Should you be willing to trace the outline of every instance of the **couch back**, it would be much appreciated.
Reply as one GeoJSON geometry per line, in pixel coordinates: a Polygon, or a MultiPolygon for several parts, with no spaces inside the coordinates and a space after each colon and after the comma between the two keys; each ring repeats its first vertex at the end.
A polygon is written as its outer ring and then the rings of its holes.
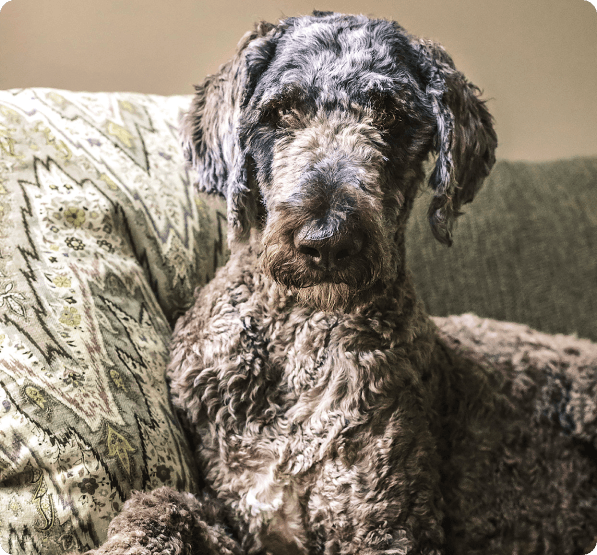
{"type": "Polygon", "coordinates": [[[591,157],[540,163],[498,161],[476,199],[464,208],[465,214],[458,219],[454,236],[454,244],[450,249],[434,241],[425,218],[430,194],[423,194],[417,201],[409,223],[408,260],[419,293],[431,314],[441,316],[470,312],[485,317],[523,323],[544,332],[574,334],[597,341],[597,157],[591,157]]]}

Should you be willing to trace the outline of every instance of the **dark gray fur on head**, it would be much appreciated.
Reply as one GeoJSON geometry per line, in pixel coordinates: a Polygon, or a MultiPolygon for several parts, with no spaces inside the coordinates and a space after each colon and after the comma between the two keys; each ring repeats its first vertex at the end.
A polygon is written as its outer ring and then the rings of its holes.
{"type": "MultiPolygon", "coordinates": [[[[200,190],[219,193],[228,199],[231,240],[245,240],[252,225],[256,225],[260,209],[259,184],[271,177],[271,165],[272,134],[262,133],[259,128],[267,125],[268,111],[285,110],[276,100],[282,94],[298,102],[303,110],[324,109],[328,106],[378,106],[386,120],[392,118],[392,106],[401,105],[402,135],[394,134],[392,141],[410,141],[417,126],[434,124],[434,137],[425,148],[437,158],[429,182],[435,194],[428,213],[434,235],[442,242],[451,244],[451,226],[462,205],[472,200],[494,163],[497,140],[490,115],[479,96],[479,90],[456,70],[451,59],[438,44],[408,35],[398,24],[387,20],[315,11],[313,16],[286,19],[275,25],[263,22],[243,37],[233,58],[200,86],[182,125],[183,140],[187,157],[199,174],[197,183],[200,190]],[[252,169],[249,158],[259,158],[252,169]],[[252,179],[253,169],[258,177],[257,182],[252,179]]],[[[410,164],[419,161],[390,159],[387,164],[410,164]]]]}

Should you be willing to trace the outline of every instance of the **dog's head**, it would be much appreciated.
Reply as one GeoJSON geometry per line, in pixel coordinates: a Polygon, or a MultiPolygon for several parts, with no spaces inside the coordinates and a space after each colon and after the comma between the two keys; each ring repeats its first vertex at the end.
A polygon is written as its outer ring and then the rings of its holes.
{"type": "Polygon", "coordinates": [[[232,243],[246,240],[252,227],[262,230],[263,268],[279,283],[296,291],[300,297],[322,308],[347,308],[396,277],[403,263],[403,237],[406,220],[419,184],[424,178],[423,163],[431,152],[437,157],[429,183],[435,193],[428,215],[436,239],[450,245],[452,224],[462,205],[471,201],[493,165],[497,142],[490,115],[478,95],[479,91],[456,70],[451,59],[438,44],[413,38],[394,22],[315,11],[313,16],[286,19],[276,26],[262,22],[241,40],[236,56],[200,86],[182,126],[186,155],[199,173],[198,188],[224,195],[228,203],[229,232],[232,243]]]}

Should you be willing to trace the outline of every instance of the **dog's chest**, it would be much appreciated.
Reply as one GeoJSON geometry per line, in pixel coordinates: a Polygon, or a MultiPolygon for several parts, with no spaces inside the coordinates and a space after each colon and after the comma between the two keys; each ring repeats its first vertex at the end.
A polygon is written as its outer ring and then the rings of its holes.
{"type": "MultiPolygon", "coordinates": [[[[225,491],[229,503],[263,540],[265,544],[306,553],[305,521],[308,510],[318,510],[323,500],[318,498],[309,501],[307,494],[315,478],[326,465],[330,445],[346,424],[345,419],[329,410],[330,396],[328,381],[338,361],[337,348],[333,345],[332,332],[337,323],[337,317],[319,313],[308,316],[302,315],[282,319],[253,314],[231,315],[227,324],[229,353],[220,340],[203,347],[209,355],[204,372],[215,370],[220,387],[218,394],[209,397],[210,415],[198,429],[202,442],[201,461],[207,480],[220,492],[225,491]]],[[[200,396],[211,395],[208,391],[215,383],[206,378],[204,390],[196,391],[200,396]]]]}
{"type": "MultiPolygon", "coordinates": [[[[330,370],[329,366],[334,357],[336,348],[331,344],[331,332],[337,324],[337,317],[318,313],[305,320],[299,325],[290,325],[280,331],[283,336],[280,339],[282,345],[272,362],[282,368],[281,377],[281,386],[287,390],[289,403],[295,404],[301,400],[301,394],[315,385],[330,370]]],[[[278,338],[274,337],[274,342],[278,338]]]]}

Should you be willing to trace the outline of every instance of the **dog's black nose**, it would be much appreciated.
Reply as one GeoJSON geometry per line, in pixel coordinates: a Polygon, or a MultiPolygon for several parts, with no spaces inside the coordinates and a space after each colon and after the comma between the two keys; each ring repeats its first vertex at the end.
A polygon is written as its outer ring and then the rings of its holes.
{"type": "Polygon", "coordinates": [[[350,258],[356,255],[361,251],[364,241],[364,235],[357,230],[332,232],[312,224],[306,224],[295,233],[294,240],[295,247],[300,254],[310,260],[322,269],[330,270],[350,262],[350,258]]]}

